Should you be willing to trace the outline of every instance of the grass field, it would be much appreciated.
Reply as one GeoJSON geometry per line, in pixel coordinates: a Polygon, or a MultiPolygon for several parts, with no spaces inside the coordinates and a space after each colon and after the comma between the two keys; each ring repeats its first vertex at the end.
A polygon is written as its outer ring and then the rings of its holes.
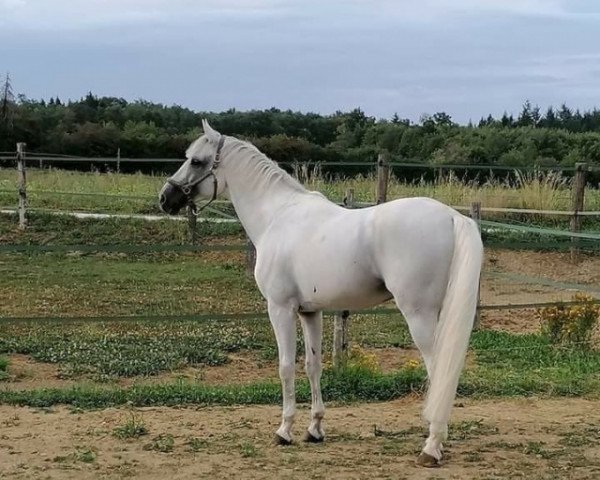
{"type": "MultiPolygon", "coordinates": [[[[274,364],[276,355],[272,336],[267,320],[193,322],[189,321],[104,323],[78,322],[49,323],[4,322],[0,353],[29,355],[34,361],[59,364],[58,378],[76,378],[86,386],[26,390],[9,388],[0,393],[0,402],[46,406],[58,403],[67,403],[82,407],[98,407],[121,404],[130,401],[137,405],[202,403],[223,404],[279,403],[279,386],[273,378],[266,381],[257,379],[242,385],[211,384],[198,380],[172,378],[164,383],[126,386],[113,383],[122,377],[137,377],[181,370],[187,367],[209,367],[225,363],[230,353],[256,351],[261,362],[274,364]]],[[[474,334],[468,366],[458,390],[464,395],[490,396],[505,395],[598,395],[600,386],[600,352],[590,349],[553,347],[539,334],[522,335],[483,330],[474,334]]],[[[388,400],[423,388],[424,372],[421,363],[407,360],[401,368],[389,373],[367,367],[359,363],[339,372],[326,370],[323,387],[327,400],[388,400]]],[[[413,349],[400,317],[359,316],[354,318],[351,339],[364,347],[413,349]],[[371,335],[376,327],[378,335],[371,335]]],[[[310,397],[307,383],[301,380],[298,389],[300,401],[307,401],[310,397]]],[[[331,329],[328,325],[325,346],[329,352],[331,343],[331,329]]],[[[303,349],[301,340],[298,346],[299,357],[303,349]]]]}
{"type": "MultiPolygon", "coordinates": [[[[482,329],[473,335],[457,403],[447,453],[451,469],[432,476],[410,466],[423,441],[418,412],[426,382],[424,369],[401,315],[353,314],[350,325],[351,356],[341,370],[331,368],[332,321],[328,316],[325,321],[323,394],[328,404],[327,443],[312,450],[298,444],[285,451],[267,445],[280,415],[281,390],[278,379],[275,341],[267,318],[224,319],[222,315],[265,311],[265,305],[252,279],[245,276],[244,252],[129,253],[84,251],[70,248],[63,252],[0,253],[0,411],[6,458],[0,450],[0,476],[24,478],[50,471],[57,478],[97,478],[100,471],[105,478],[165,478],[177,468],[182,478],[197,478],[199,470],[218,478],[224,471],[250,478],[268,478],[287,470],[289,479],[308,472],[316,479],[335,467],[343,479],[368,468],[371,478],[535,478],[594,478],[600,467],[597,461],[598,430],[590,416],[600,391],[600,352],[597,341],[590,346],[549,344],[531,311],[483,312],[482,329]]],[[[18,230],[14,216],[0,215],[0,245],[64,246],[69,245],[190,245],[186,222],[75,218],[32,213],[26,231],[18,230]]],[[[29,195],[33,206],[55,209],[129,213],[156,213],[155,193],[164,179],[139,175],[110,175],[31,171],[30,190],[97,192],[136,197],[124,199],[106,196],[29,195]]],[[[553,209],[569,209],[569,191],[563,179],[542,179],[511,189],[499,182],[483,186],[463,185],[452,179],[429,185],[390,184],[391,196],[429,195],[458,205],[480,198],[485,205],[553,209]]],[[[587,254],[575,268],[567,255],[549,252],[488,249],[485,269],[595,289],[600,281],[598,256],[587,254]]],[[[499,304],[570,298],[570,292],[529,281],[502,281],[485,274],[482,280],[482,302],[499,304]]],[[[306,185],[339,200],[346,188],[353,188],[358,201],[372,201],[373,178],[325,183],[320,175],[310,175],[306,185]]],[[[245,244],[239,224],[199,224],[199,242],[204,245],[245,244]]],[[[301,413],[310,399],[309,386],[299,366],[297,390],[301,413]]],[[[0,188],[14,188],[11,171],[0,171],[0,188]]],[[[600,210],[600,197],[591,189],[587,195],[588,208],[600,210]]],[[[301,366],[304,346],[298,330],[297,356],[301,366]]],[[[1,203],[14,204],[14,194],[0,193],[1,203]]]]}
{"type": "MultiPolygon", "coordinates": [[[[0,402],[37,405],[68,403],[86,407],[119,404],[129,401],[139,405],[186,403],[278,403],[280,390],[275,376],[261,377],[260,365],[275,369],[276,348],[267,319],[224,320],[219,315],[265,311],[265,305],[252,280],[245,276],[243,252],[170,253],[74,253],[4,254],[0,258],[0,276],[4,293],[0,317],[67,317],[71,320],[3,320],[0,338],[0,353],[11,359],[12,367],[6,368],[5,392],[0,394],[0,402]],[[222,380],[214,384],[203,380],[205,370],[224,365],[232,375],[236,368],[231,356],[240,354],[260,372],[233,386],[222,380]],[[121,316],[153,316],[153,320],[109,320],[121,316]],[[33,361],[28,370],[19,370],[20,354],[33,361]],[[203,319],[189,320],[174,317],[203,313],[203,319]],[[39,375],[39,365],[53,365],[57,368],[39,375]],[[98,323],[84,319],[96,316],[109,317],[98,323]]],[[[464,395],[593,395],[599,391],[600,353],[593,350],[552,347],[535,329],[528,328],[528,334],[482,330],[474,336],[466,374],[460,387],[464,395]]],[[[401,315],[362,315],[352,316],[350,338],[383,365],[381,369],[364,369],[360,364],[341,373],[329,371],[323,381],[327,398],[341,401],[358,400],[385,400],[423,389],[424,375],[401,315]],[[394,355],[403,361],[386,368],[385,357],[394,355]]],[[[127,222],[82,220],[34,215],[27,231],[21,233],[6,215],[2,217],[0,236],[5,243],[67,244],[74,243],[135,242],[150,243],[154,238],[166,243],[185,241],[185,230],[172,222],[127,222]]],[[[587,277],[575,277],[569,266],[546,254],[549,269],[556,271],[557,280],[594,282],[595,263],[585,264],[590,273],[587,277]]],[[[536,256],[507,253],[493,261],[496,269],[506,262],[532,269],[540,264],[536,256]]],[[[487,301],[502,302],[505,295],[502,285],[485,277],[482,290],[487,301]]],[[[209,243],[243,243],[238,233],[206,232],[204,240],[209,243]]],[[[331,352],[331,322],[325,323],[325,352],[331,352]]],[[[308,399],[308,386],[300,381],[299,398],[308,399]]],[[[532,286],[532,295],[538,300],[542,294],[539,286],[532,286]]],[[[298,356],[303,354],[302,340],[298,344],[298,356]]],[[[528,287],[518,286],[520,296],[528,287]]]]}

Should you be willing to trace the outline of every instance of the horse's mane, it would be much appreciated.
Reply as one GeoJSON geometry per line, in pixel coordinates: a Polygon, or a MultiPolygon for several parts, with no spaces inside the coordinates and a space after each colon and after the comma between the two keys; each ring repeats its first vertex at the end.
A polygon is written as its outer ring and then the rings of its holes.
{"type": "Polygon", "coordinates": [[[254,183],[254,188],[259,188],[270,187],[279,184],[290,188],[297,192],[307,192],[307,190],[295,179],[249,142],[238,139],[234,137],[228,137],[227,154],[233,156],[232,160],[238,165],[247,168],[246,174],[249,182],[254,183]]]}

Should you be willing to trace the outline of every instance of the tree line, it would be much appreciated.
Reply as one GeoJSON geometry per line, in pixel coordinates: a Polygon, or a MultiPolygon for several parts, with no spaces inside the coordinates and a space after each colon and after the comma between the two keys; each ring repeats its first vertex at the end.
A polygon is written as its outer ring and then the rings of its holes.
{"type": "Polygon", "coordinates": [[[414,123],[395,115],[390,119],[376,119],[365,114],[361,109],[325,115],[276,109],[243,111],[232,109],[222,112],[196,112],[178,105],[167,106],[142,100],[132,101],[114,97],[98,97],[90,93],[80,100],[64,102],[57,98],[34,100],[21,95],[13,98],[9,83],[5,83],[0,100],[0,151],[13,151],[17,141],[27,142],[29,151],[90,156],[116,156],[118,149],[122,157],[155,158],[181,158],[190,142],[201,133],[199,125],[202,118],[206,118],[221,132],[250,140],[269,156],[278,161],[373,161],[380,152],[387,151],[393,161],[440,164],[474,164],[520,166],[572,166],[581,160],[600,165],[600,110],[580,111],[571,109],[564,105],[557,109],[549,108],[544,112],[527,101],[517,117],[506,114],[499,118],[488,116],[475,124],[459,125],[445,112],[423,117],[414,123]]]}

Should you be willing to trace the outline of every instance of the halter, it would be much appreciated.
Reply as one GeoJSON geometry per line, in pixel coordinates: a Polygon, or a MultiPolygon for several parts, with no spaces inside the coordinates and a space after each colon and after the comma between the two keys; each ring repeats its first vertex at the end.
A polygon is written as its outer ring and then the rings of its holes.
{"type": "Polygon", "coordinates": [[[218,184],[218,180],[213,171],[219,166],[221,159],[221,151],[225,141],[225,137],[221,134],[210,171],[199,179],[192,182],[184,183],[180,183],[172,179],[172,177],[168,178],[167,182],[173,186],[180,189],[187,199],[187,203],[191,208],[193,214],[197,215],[206,208],[217,198],[218,184]],[[211,199],[203,205],[198,208],[194,202],[194,192],[197,186],[199,185],[211,175],[213,178],[213,193],[211,199]]]}

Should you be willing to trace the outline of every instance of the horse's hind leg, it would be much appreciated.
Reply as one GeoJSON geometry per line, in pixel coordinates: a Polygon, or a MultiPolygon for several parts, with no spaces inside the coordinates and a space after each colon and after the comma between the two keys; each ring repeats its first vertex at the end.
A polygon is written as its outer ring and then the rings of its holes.
{"type": "Polygon", "coordinates": [[[433,347],[434,341],[435,329],[438,321],[439,311],[432,309],[416,309],[400,308],[406,320],[411,336],[421,355],[429,376],[432,370],[434,355],[433,347]]]}
{"type": "Polygon", "coordinates": [[[324,414],[324,405],[322,400],[320,384],[322,369],[322,324],[323,326],[322,312],[304,313],[299,314],[304,335],[305,343],[305,363],[306,373],[310,383],[312,403],[311,406],[311,421],[305,439],[308,442],[321,442],[324,438],[324,433],[321,424],[324,414]]]}
{"type": "MultiPolygon", "coordinates": [[[[404,304],[402,309],[398,304],[405,317],[413,340],[420,352],[424,361],[428,373],[428,377],[431,382],[431,374],[433,370],[433,364],[435,353],[433,349],[434,345],[435,331],[439,315],[439,310],[431,308],[407,308],[404,304]]],[[[429,436],[424,447],[423,451],[419,457],[418,462],[424,466],[437,466],[442,457],[442,453],[443,447],[442,442],[447,438],[447,422],[442,424],[434,423],[430,424],[429,429],[429,436]]]]}

